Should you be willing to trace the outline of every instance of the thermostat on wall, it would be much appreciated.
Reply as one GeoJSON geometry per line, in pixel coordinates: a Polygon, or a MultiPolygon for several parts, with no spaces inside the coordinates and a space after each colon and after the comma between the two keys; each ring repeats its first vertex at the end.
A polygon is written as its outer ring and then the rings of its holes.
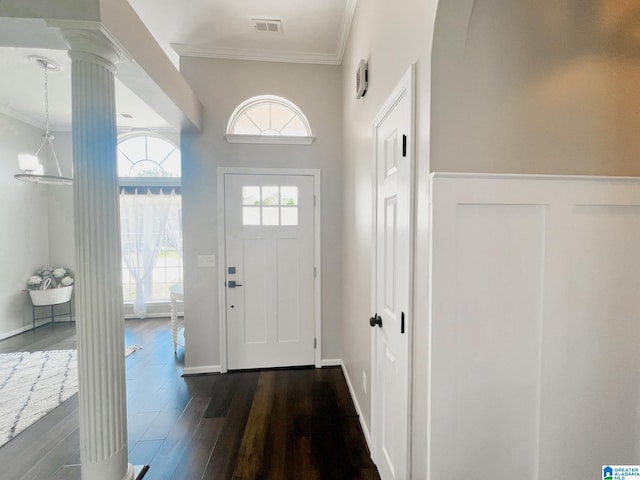
{"type": "Polygon", "coordinates": [[[356,74],[356,98],[358,99],[362,97],[366,94],[367,90],[368,80],[368,68],[367,63],[364,59],[359,62],[358,68],[356,74]]]}

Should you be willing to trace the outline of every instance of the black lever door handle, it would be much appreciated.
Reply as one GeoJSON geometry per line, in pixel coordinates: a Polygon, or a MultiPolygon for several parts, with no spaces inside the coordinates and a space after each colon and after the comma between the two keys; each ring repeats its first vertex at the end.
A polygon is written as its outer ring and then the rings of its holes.
{"type": "Polygon", "coordinates": [[[382,320],[380,316],[376,314],[374,316],[369,319],[369,322],[371,327],[375,327],[376,325],[381,328],[382,326],[382,320]]]}
{"type": "Polygon", "coordinates": [[[231,280],[233,281],[228,281],[227,284],[228,288],[233,288],[240,287],[243,285],[235,282],[237,281],[235,281],[231,280]]]}

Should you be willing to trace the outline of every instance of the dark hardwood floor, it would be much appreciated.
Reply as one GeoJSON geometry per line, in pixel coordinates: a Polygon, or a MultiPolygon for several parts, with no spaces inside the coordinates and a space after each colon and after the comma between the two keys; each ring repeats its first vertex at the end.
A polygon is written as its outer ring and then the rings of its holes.
{"type": "MultiPolygon", "coordinates": [[[[227,374],[181,377],[184,361],[182,349],[174,357],[168,319],[126,320],[125,345],[137,344],[144,347],[126,359],[129,460],[134,465],[146,464],[151,466],[144,480],[195,479],[346,479],[380,479],[371,460],[348,389],[340,368],[314,368],[232,372],[227,374]]],[[[0,449],[0,480],[72,480],[80,478],[77,406],[77,396],[74,396],[0,449]]],[[[75,327],[66,322],[61,322],[0,341],[0,352],[70,349],[76,347],[75,327]]]]}

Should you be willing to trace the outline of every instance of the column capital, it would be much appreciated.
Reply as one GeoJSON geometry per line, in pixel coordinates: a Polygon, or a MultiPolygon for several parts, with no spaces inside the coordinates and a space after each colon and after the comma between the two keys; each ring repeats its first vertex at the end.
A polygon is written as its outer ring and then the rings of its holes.
{"type": "Polygon", "coordinates": [[[120,59],[121,53],[117,46],[107,38],[99,31],[84,29],[62,28],[62,34],[69,48],[69,55],[72,60],[80,60],[97,63],[113,71],[115,70],[115,63],[120,59]]]}

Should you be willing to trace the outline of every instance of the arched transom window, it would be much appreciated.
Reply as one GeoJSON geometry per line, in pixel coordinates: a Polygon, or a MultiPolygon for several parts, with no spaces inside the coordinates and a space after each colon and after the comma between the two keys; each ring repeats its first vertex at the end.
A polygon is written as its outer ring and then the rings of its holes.
{"type": "Polygon", "coordinates": [[[118,177],[181,177],[181,157],[179,148],[164,138],[153,134],[141,134],[135,133],[121,137],[118,144],[118,177]]]}
{"type": "Polygon", "coordinates": [[[312,144],[313,138],[310,126],[305,116],[297,106],[285,98],[269,95],[250,98],[239,105],[232,114],[228,123],[226,138],[229,143],[269,143],[292,144],[312,144]]]}

